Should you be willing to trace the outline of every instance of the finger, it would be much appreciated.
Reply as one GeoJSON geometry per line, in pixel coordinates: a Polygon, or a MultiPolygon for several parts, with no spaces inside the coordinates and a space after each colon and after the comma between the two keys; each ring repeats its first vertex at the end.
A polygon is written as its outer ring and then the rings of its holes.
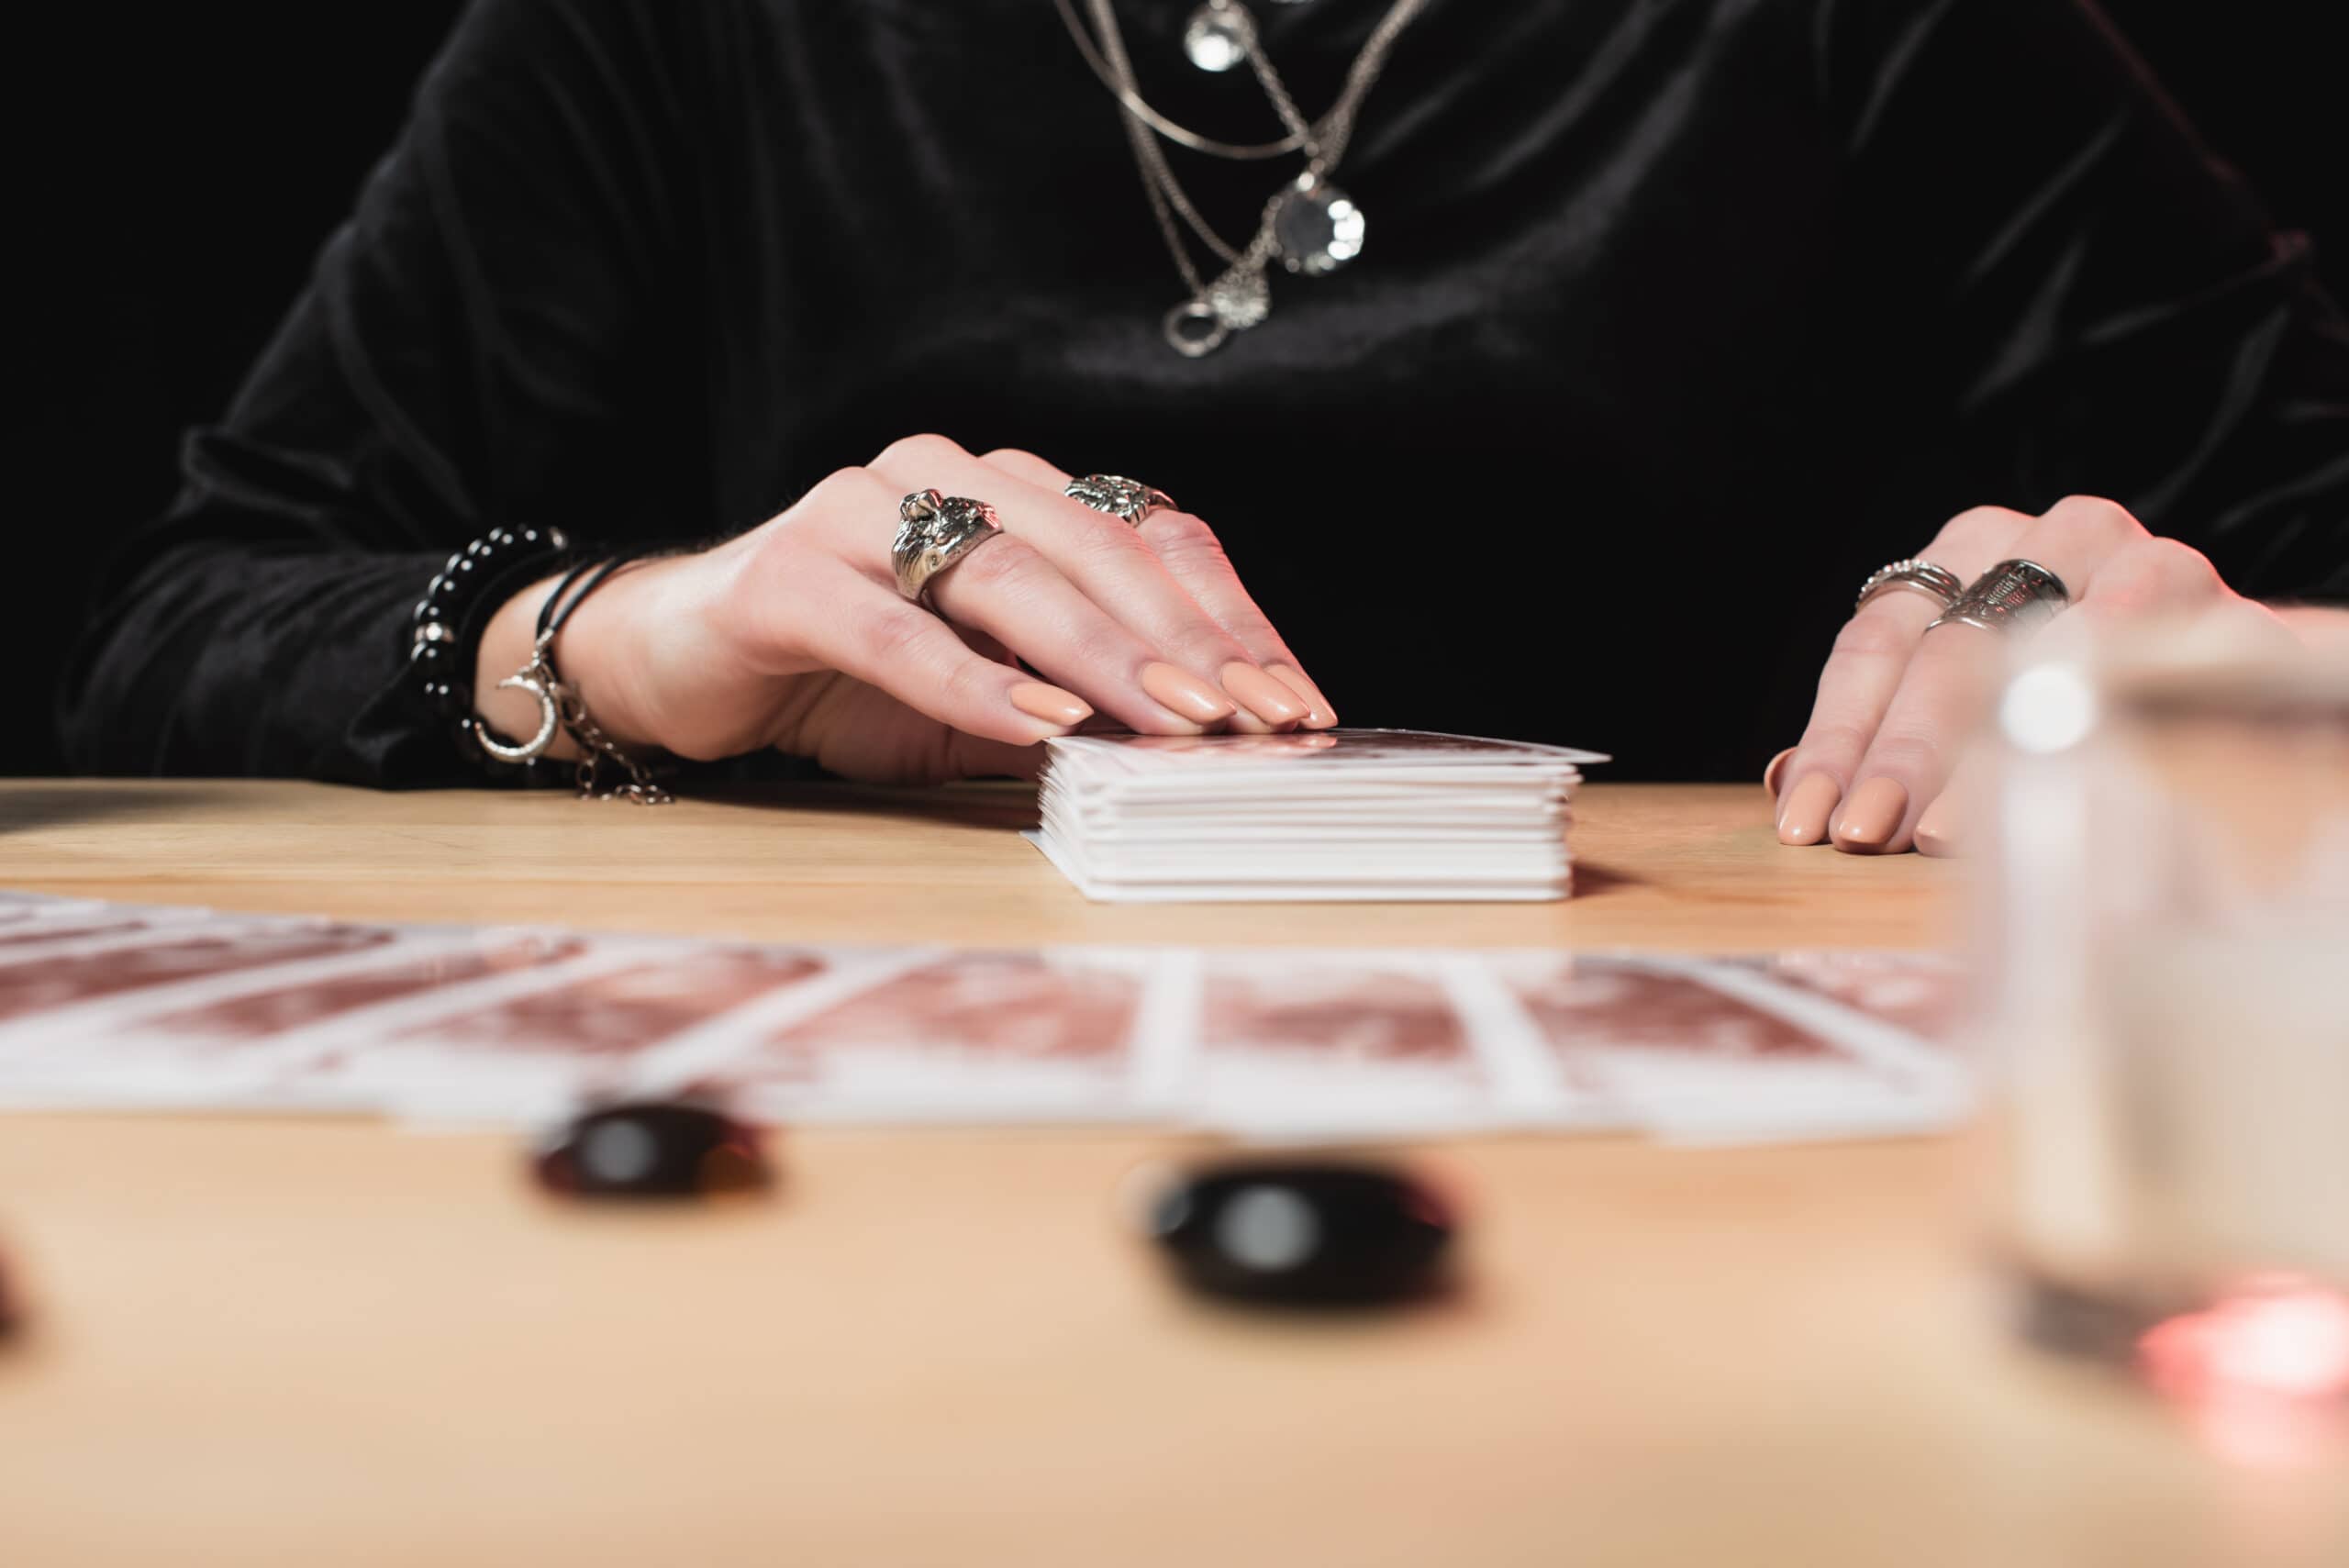
{"type": "MultiPolygon", "coordinates": [[[[2216,576],[2203,582],[2199,555],[2162,562],[2161,555],[2183,548],[2165,539],[2149,539],[2122,552],[2132,559],[2117,562],[2092,579],[2091,597],[2075,612],[2058,617],[2043,632],[2039,647],[2053,657],[2088,654],[2095,640],[2115,629],[2116,621],[2134,621],[2158,639],[2165,662],[2222,661],[2283,651],[2292,644],[2291,635],[2266,607],[2227,593],[2187,615],[2173,614],[2173,599],[2197,600],[2216,576]],[[2130,579],[2140,572],[2171,574],[2172,588],[2146,599],[2135,596],[2130,579]],[[2092,586],[2099,582],[2121,587],[2117,596],[2099,596],[2092,586]]],[[[1947,857],[1968,855],[1979,849],[1996,772],[1987,746],[1978,742],[1965,751],[1942,790],[1920,814],[1912,831],[1913,846],[1921,855],[1947,857]]]]}
{"type": "Polygon", "coordinates": [[[1048,737],[1069,733],[1093,712],[1081,698],[974,652],[945,622],[842,563],[804,574],[788,603],[777,606],[796,620],[796,636],[829,667],[887,693],[900,702],[958,732],[1011,748],[1030,748],[1048,737]]]}
{"type": "Polygon", "coordinates": [[[1158,651],[1142,676],[1154,701],[1199,723],[1217,723],[1244,706],[1271,727],[1290,724],[1304,717],[1305,705],[1256,667],[1246,651],[1197,604],[1124,522],[973,456],[947,438],[931,435],[900,439],[874,459],[874,472],[908,490],[933,487],[982,499],[994,506],[1006,529],[1024,540],[1099,607],[1158,651]]]}
{"type": "MultiPolygon", "coordinates": [[[[1197,735],[1210,719],[1231,712],[1228,700],[1179,671],[1163,665],[1152,648],[1095,605],[1027,543],[1007,531],[995,531],[930,581],[928,612],[996,641],[1040,673],[1126,727],[1146,733],[1197,735]],[[1191,703],[1197,719],[1163,701],[1142,684],[1146,675],[1155,691],[1191,703]]],[[[834,490],[819,523],[826,546],[837,559],[894,595],[897,591],[888,552],[903,493],[872,471],[857,471],[859,489],[852,495],[839,474],[827,482],[834,490]]]]}
{"type": "Polygon", "coordinates": [[[1989,796],[1994,768],[1987,749],[1977,743],[1960,759],[1947,784],[1919,815],[1912,834],[1913,846],[1921,856],[1952,858],[1971,854],[1979,845],[1981,815],[1989,796]]]}
{"type": "Polygon", "coordinates": [[[956,730],[949,734],[947,758],[950,776],[966,778],[1008,777],[1034,782],[1040,775],[1044,758],[1044,749],[1036,745],[1015,746],[956,730]]]}
{"type": "MultiPolygon", "coordinates": [[[[1135,531],[1196,603],[1241,644],[1252,662],[1305,703],[1304,728],[1319,729],[1336,726],[1336,711],[1244,587],[1211,530],[1197,517],[1177,508],[1163,508],[1145,518],[1135,531]]],[[[1013,448],[990,451],[983,461],[1058,493],[1071,476],[1042,458],[1013,448]]]]}
{"type": "MultiPolygon", "coordinates": [[[[1861,853],[1898,852],[1909,848],[1914,820],[1943,790],[2005,663],[2007,633],[1947,622],[1921,640],[1855,773],[1855,781],[1830,828],[1837,848],[1861,853]]],[[[2076,496],[2059,503],[2024,529],[2008,555],[2039,562],[2063,581],[2076,603],[2059,620],[2087,612],[2100,571],[2113,564],[2122,586],[2089,620],[2112,613],[2134,614],[2150,606],[2134,563],[2150,537],[2126,510],[2110,502],[2076,496]]],[[[2165,580],[2182,587],[2182,575],[2167,574],[2165,580]]]]}
{"type": "MultiPolygon", "coordinates": [[[[1780,840],[1788,845],[1814,845],[1827,837],[1831,822],[1852,787],[1855,771],[1892,702],[1925,628],[1938,612],[1932,598],[1906,590],[1885,593],[1854,614],[1838,636],[1821,673],[1812,712],[1795,755],[1782,767],[1777,824],[1780,840]]],[[[1967,582],[2007,556],[2031,522],[2022,514],[1985,506],[1961,514],[1946,522],[1921,555],[1967,582]]]]}

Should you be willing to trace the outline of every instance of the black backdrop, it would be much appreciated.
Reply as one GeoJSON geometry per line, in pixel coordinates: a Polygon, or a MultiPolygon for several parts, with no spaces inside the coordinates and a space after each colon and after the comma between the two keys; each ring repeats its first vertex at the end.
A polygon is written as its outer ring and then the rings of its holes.
{"type": "MultiPolygon", "coordinates": [[[[47,6],[51,38],[27,25],[0,71],[0,89],[17,121],[7,142],[19,169],[6,196],[25,214],[9,244],[30,274],[16,285],[7,375],[0,377],[0,466],[6,506],[8,668],[0,682],[0,774],[57,770],[51,694],[63,653],[87,617],[87,579],[114,536],[169,499],[178,431],[217,412],[301,283],[311,257],[398,126],[411,84],[461,7],[462,0],[324,5],[248,0],[240,4],[141,8],[47,6]]],[[[2335,294],[2349,298],[2349,184],[2338,172],[2349,111],[2321,39],[2326,8],[2299,0],[2237,0],[2224,7],[2152,0],[2106,0],[2106,6],[2221,155],[2245,170],[2284,223],[2311,232],[2335,294]]]]}

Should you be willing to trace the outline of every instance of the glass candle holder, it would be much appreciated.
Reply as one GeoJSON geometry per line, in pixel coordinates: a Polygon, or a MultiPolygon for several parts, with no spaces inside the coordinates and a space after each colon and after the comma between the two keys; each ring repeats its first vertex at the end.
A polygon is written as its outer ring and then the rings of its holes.
{"type": "Polygon", "coordinates": [[[2000,1252],[2031,1340],[2068,1353],[2125,1365],[2176,1394],[2247,1393],[2292,1401],[2349,1401],[2349,665],[2297,651],[2210,655],[2183,640],[2027,662],[2011,675],[1995,709],[1998,760],[1978,933],[1985,961],[1977,1030],[1991,1080],[2000,1252]]]}

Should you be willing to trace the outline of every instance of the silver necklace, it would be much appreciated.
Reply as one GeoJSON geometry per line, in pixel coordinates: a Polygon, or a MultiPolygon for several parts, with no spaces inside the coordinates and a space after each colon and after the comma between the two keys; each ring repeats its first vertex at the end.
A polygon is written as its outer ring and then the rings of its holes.
{"type": "Polygon", "coordinates": [[[1339,98],[1317,122],[1304,119],[1261,45],[1252,17],[1238,0],[1206,0],[1186,28],[1186,52],[1199,68],[1220,72],[1246,61],[1288,134],[1279,142],[1235,145],[1197,135],[1157,112],[1143,101],[1109,0],[1087,0],[1098,39],[1089,35],[1069,0],[1054,2],[1085,58],[1120,105],[1120,117],[1158,228],[1191,296],[1167,311],[1162,328],[1172,348],[1193,358],[1213,351],[1234,332],[1258,325],[1270,312],[1267,268],[1275,258],[1292,273],[1318,276],[1358,255],[1366,226],[1362,211],[1329,181],[1350,139],[1357,113],[1395,41],[1426,0],[1394,0],[1352,63],[1339,98]],[[1251,161],[1298,150],[1306,157],[1305,170],[1269,197],[1249,242],[1235,248],[1214,231],[1184,192],[1158,142],[1160,136],[1217,157],[1251,161]],[[1201,275],[1182,236],[1184,228],[1224,266],[1212,281],[1201,275]]]}

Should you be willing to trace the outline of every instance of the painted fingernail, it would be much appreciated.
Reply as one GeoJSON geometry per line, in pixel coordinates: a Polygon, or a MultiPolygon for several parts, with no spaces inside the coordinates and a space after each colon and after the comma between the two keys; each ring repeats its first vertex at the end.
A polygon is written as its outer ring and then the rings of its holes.
{"type": "Polygon", "coordinates": [[[1309,706],[1297,693],[1254,666],[1236,660],[1225,665],[1218,675],[1225,690],[1257,717],[1272,724],[1294,723],[1305,717],[1309,706]]]}
{"type": "Polygon", "coordinates": [[[1963,836],[1957,825],[1961,813],[1949,795],[1945,794],[1931,805],[1920,817],[1913,831],[1915,848],[1921,854],[1932,857],[1950,857],[1963,853],[1963,836]]]}
{"type": "Polygon", "coordinates": [[[1008,695],[1013,706],[1028,715],[1058,725],[1074,727],[1091,716],[1094,710],[1079,697],[1063,689],[1041,683],[1029,682],[1011,686],[1008,695]]]}
{"type": "Polygon", "coordinates": [[[1278,663],[1266,666],[1266,672],[1308,703],[1308,709],[1302,721],[1304,728],[1314,729],[1333,728],[1338,722],[1333,707],[1316,685],[1302,672],[1289,666],[1278,663]]]}
{"type": "Polygon", "coordinates": [[[1766,765],[1763,777],[1765,791],[1774,799],[1777,796],[1780,782],[1780,774],[1787,760],[1794,754],[1796,748],[1790,747],[1777,753],[1766,765]]]}
{"type": "Polygon", "coordinates": [[[1155,701],[1171,711],[1197,722],[1207,723],[1225,718],[1235,711],[1235,705],[1208,683],[1166,662],[1153,662],[1145,666],[1139,680],[1144,691],[1155,701]]]}
{"type": "Polygon", "coordinates": [[[1829,818],[1842,796],[1840,787],[1831,776],[1822,773],[1812,773],[1797,784],[1782,801],[1777,822],[1779,840],[1785,845],[1813,845],[1826,835],[1829,818]]]}
{"type": "Polygon", "coordinates": [[[1906,787],[1895,779],[1880,776],[1866,780],[1854,791],[1832,824],[1832,836],[1839,848],[1866,850],[1880,850],[1891,840],[1907,811],[1909,796],[1906,787]]]}

